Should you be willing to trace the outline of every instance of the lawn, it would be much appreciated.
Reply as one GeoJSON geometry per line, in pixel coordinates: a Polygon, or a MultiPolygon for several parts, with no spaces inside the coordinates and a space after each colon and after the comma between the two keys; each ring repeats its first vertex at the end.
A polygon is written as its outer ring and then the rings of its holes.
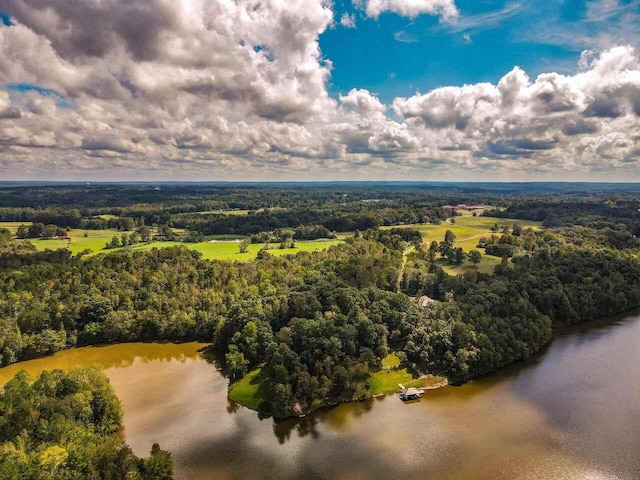
{"type": "Polygon", "coordinates": [[[382,368],[387,370],[395,368],[400,366],[400,358],[393,352],[389,354],[381,361],[382,368]]]}
{"type": "MultiPolygon", "coordinates": [[[[493,217],[489,217],[464,215],[460,217],[455,217],[455,223],[444,222],[439,225],[422,224],[398,226],[401,228],[414,228],[422,233],[424,243],[428,245],[434,240],[438,242],[443,241],[446,230],[450,230],[457,236],[453,247],[461,247],[467,252],[470,250],[475,249],[479,238],[483,236],[488,236],[492,235],[491,228],[495,223],[501,228],[506,225],[510,228],[516,223],[520,224],[524,228],[531,227],[535,229],[540,229],[540,222],[524,220],[505,219],[493,217]]],[[[395,228],[393,227],[381,227],[384,228],[395,228]]]]}
{"type": "MultiPolygon", "coordinates": [[[[368,392],[368,396],[399,391],[399,383],[406,387],[428,387],[440,385],[446,382],[446,378],[435,375],[420,377],[415,371],[400,364],[400,360],[395,353],[391,353],[381,360],[382,366],[380,370],[371,373],[369,380],[370,387],[368,392]]],[[[240,380],[232,385],[228,395],[230,399],[237,403],[248,407],[252,409],[257,410],[262,399],[261,387],[264,380],[260,375],[262,369],[257,369],[248,373],[240,380]]]]}
{"type": "Polygon", "coordinates": [[[262,399],[262,396],[260,392],[262,384],[262,380],[260,376],[261,369],[257,369],[250,372],[237,382],[233,384],[229,392],[229,398],[235,402],[248,407],[252,409],[257,410],[262,399]]]}
{"type": "Polygon", "coordinates": [[[380,370],[371,373],[369,381],[370,385],[369,391],[370,395],[375,395],[394,392],[399,390],[399,385],[401,384],[406,387],[427,387],[441,383],[447,380],[443,377],[437,376],[432,376],[420,377],[413,369],[400,365],[400,360],[395,353],[391,353],[382,360],[382,366],[380,370]]]}
{"type": "Polygon", "coordinates": [[[397,391],[400,383],[406,387],[413,386],[413,382],[419,380],[419,378],[417,374],[411,370],[399,366],[391,369],[382,369],[376,372],[371,373],[369,381],[370,383],[369,394],[374,395],[397,391]]]}

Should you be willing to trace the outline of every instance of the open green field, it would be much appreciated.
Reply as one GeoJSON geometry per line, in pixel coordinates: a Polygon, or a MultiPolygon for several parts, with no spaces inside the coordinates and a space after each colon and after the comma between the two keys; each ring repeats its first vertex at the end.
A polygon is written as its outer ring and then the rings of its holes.
{"type": "Polygon", "coordinates": [[[492,233],[490,229],[495,223],[501,228],[506,225],[510,228],[516,223],[525,228],[531,227],[535,229],[541,228],[540,222],[524,220],[506,219],[491,217],[465,215],[460,217],[455,217],[455,223],[444,222],[439,225],[424,224],[406,225],[395,227],[381,227],[384,228],[412,228],[421,232],[424,243],[428,245],[434,240],[440,242],[444,240],[445,232],[450,229],[456,236],[454,247],[461,247],[467,252],[470,250],[475,249],[478,241],[483,236],[490,236],[492,233]]]}
{"type": "Polygon", "coordinates": [[[501,259],[497,257],[483,254],[481,262],[479,264],[475,265],[467,260],[461,265],[449,265],[445,259],[438,259],[438,263],[447,274],[454,276],[468,272],[488,273],[492,274],[494,272],[495,266],[501,263],[501,259]]]}
{"type": "MultiPolygon", "coordinates": [[[[415,229],[421,232],[424,245],[429,245],[432,241],[440,242],[444,239],[444,235],[447,230],[451,230],[456,236],[454,247],[461,247],[466,252],[475,249],[480,237],[488,237],[492,235],[491,227],[497,223],[500,230],[505,225],[511,228],[517,223],[523,228],[541,229],[540,223],[527,220],[516,220],[503,218],[474,216],[465,211],[461,217],[455,217],[455,223],[443,222],[439,225],[403,225],[402,227],[415,229]]],[[[450,265],[443,259],[437,260],[441,267],[450,275],[460,275],[468,272],[493,273],[494,268],[501,262],[501,258],[484,255],[483,251],[479,249],[482,254],[482,260],[477,266],[467,260],[461,265],[450,265]]],[[[496,235],[501,235],[499,230],[496,235]]]]}
{"type": "MultiPolygon", "coordinates": [[[[119,237],[124,233],[130,234],[132,232],[124,232],[113,229],[97,230],[72,229],[66,233],[72,240],[44,239],[29,239],[37,249],[42,250],[50,249],[53,250],[64,248],[68,248],[74,255],[87,249],[97,252],[103,249],[106,243],[110,241],[114,235],[119,237]]],[[[15,235],[17,229],[19,225],[23,224],[28,226],[32,222],[0,222],[0,228],[7,228],[15,235]]]]}
{"type": "MultiPolygon", "coordinates": [[[[175,241],[168,241],[164,242],[155,242],[128,247],[136,251],[147,251],[153,248],[162,248],[176,246],[183,246],[202,253],[204,259],[212,259],[236,261],[250,261],[254,259],[259,251],[263,248],[264,244],[249,244],[247,253],[239,254],[239,241],[223,241],[192,243],[187,243],[175,241]]],[[[116,251],[117,249],[104,250],[105,244],[111,240],[113,236],[120,236],[123,232],[115,230],[87,230],[86,235],[84,230],[71,230],[68,234],[72,240],[42,239],[34,239],[30,240],[38,250],[68,248],[74,255],[87,249],[92,251],[92,255],[116,251]]],[[[316,240],[312,241],[296,241],[296,248],[279,249],[279,244],[272,244],[269,253],[276,256],[297,253],[303,251],[310,251],[323,250],[342,242],[339,240],[316,240]]]]}
{"type": "Polygon", "coordinates": [[[503,207],[498,207],[490,205],[479,205],[483,208],[476,210],[459,210],[456,212],[462,216],[473,216],[473,213],[476,213],[478,216],[482,214],[485,210],[489,209],[494,210],[492,209],[497,209],[501,211],[505,210],[505,208],[503,207]]]}
{"type": "Polygon", "coordinates": [[[104,248],[106,243],[111,240],[114,235],[119,237],[124,233],[131,233],[129,232],[123,232],[116,230],[88,230],[72,229],[67,233],[71,240],[45,239],[29,239],[37,249],[42,250],[48,249],[53,250],[64,248],[68,248],[74,255],[87,249],[91,250],[95,253],[100,251],[104,248]]]}
{"type": "Polygon", "coordinates": [[[337,239],[342,240],[347,240],[345,239],[354,237],[355,233],[356,232],[344,232],[340,233],[337,233],[335,234],[337,238],[337,239]]]}
{"type": "MultiPolygon", "coordinates": [[[[500,229],[504,226],[511,228],[517,223],[524,229],[529,228],[538,229],[542,228],[540,222],[492,217],[472,216],[471,212],[463,211],[463,215],[455,218],[455,223],[444,222],[439,225],[428,225],[422,224],[393,227],[381,227],[386,229],[391,228],[412,228],[421,232],[424,244],[428,245],[433,241],[440,242],[444,240],[445,232],[450,229],[456,236],[454,247],[461,247],[466,253],[476,248],[478,241],[481,237],[488,237],[492,235],[491,227],[497,224],[500,229]]],[[[495,266],[501,262],[501,258],[485,255],[481,249],[477,249],[483,254],[481,262],[476,266],[467,260],[461,265],[449,265],[443,258],[437,261],[447,274],[456,276],[468,272],[493,273],[495,266]]],[[[496,234],[501,235],[499,230],[496,234]]]]}
{"type": "Polygon", "coordinates": [[[0,222],[0,228],[6,228],[10,230],[13,235],[15,235],[16,231],[19,226],[23,224],[28,226],[31,225],[31,222],[0,222]]]}
{"type": "Polygon", "coordinates": [[[261,372],[260,368],[248,373],[239,381],[233,384],[229,392],[229,398],[235,402],[248,407],[257,411],[262,397],[260,390],[262,384],[259,375],[261,372]]]}
{"type": "Polygon", "coordinates": [[[230,241],[244,239],[250,240],[251,235],[234,234],[214,234],[210,235],[203,236],[205,241],[214,240],[219,240],[230,241]]]}
{"type": "MultiPolygon", "coordinates": [[[[224,260],[246,262],[255,259],[258,252],[263,248],[264,244],[249,244],[247,253],[239,253],[239,242],[229,242],[217,241],[215,242],[188,243],[178,242],[156,242],[132,247],[136,251],[147,251],[153,248],[161,248],[181,245],[201,253],[205,259],[216,260],[224,260]]],[[[300,241],[296,242],[296,248],[278,249],[279,244],[272,244],[272,248],[268,250],[269,254],[278,256],[280,255],[295,254],[302,251],[310,251],[323,250],[342,242],[338,240],[318,240],[314,241],[300,241]]]]}

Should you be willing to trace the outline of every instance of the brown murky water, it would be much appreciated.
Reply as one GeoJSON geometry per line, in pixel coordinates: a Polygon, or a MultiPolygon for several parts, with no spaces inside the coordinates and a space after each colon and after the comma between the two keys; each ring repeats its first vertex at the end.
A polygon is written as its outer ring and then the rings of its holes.
{"type": "Polygon", "coordinates": [[[197,353],[203,344],[133,344],[78,349],[0,370],[0,384],[22,367],[35,374],[44,368],[67,368],[75,364],[102,363],[125,406],[125,437],[137,454],[146,455],[154,440],[173,452],[178,479],[508,479],[640,479],[640,313],[616,321],[563,334],[537,359],[489,378],[429,392],[418,402],[405,405],[394,396],[341,406],[303,419],[275,424],[271,419],[260,420],[254,411],[231,404],[226,397],[226,380],[197,353]]]}

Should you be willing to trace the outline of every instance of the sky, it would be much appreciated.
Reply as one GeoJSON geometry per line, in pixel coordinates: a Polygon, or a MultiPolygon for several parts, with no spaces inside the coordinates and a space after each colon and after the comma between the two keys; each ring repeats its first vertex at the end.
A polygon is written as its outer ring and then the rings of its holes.
{"type": "Polygon", "coordinates": [[[308,181],[315,180],[516,181],[640,181],[640,0],[136,0],[0,0],[0,180],[149,181],[174,180],[308,181]]]}

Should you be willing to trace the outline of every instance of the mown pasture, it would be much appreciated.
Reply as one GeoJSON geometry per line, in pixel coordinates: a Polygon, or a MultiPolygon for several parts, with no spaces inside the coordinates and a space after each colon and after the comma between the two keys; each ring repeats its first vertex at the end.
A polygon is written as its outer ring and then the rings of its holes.
{"type": "MultiPolygon", "coordinates": [[[[494,233],[491,229],[497,224],[498,230],[495,234],[500,236],[503,226],[512,229],[517,222],[523,229],[531,228],[536,229],[542,228],[540,222],[515,219],[506,219],[494,217],[474,216],[469,212],[464,212],[462,216],[455,217],[453,222],[443,222],[439,225],[425,224],[404,225],[395,227],[382,227],[386,228],[412,228],[421,232],[424,245],[428,246],[434,241],[439,242],[443,241],[447,230],[451,230],[455,236],[454,247],[460,247],[466,252],[477,248],[478,241],[482,237],[489,237],[494,233]]],[[[461,265],[449,265],[444,259],[440,259],[439,263],[448,274],[453,275],[463,274],[467,272],[492,273],[496,265],[500,263],[501,259],[483,254],[481,262],[475,265],[467,260],[461,265]]],[[[482,253],[482,249],[477,249],[482,253]]]]}

